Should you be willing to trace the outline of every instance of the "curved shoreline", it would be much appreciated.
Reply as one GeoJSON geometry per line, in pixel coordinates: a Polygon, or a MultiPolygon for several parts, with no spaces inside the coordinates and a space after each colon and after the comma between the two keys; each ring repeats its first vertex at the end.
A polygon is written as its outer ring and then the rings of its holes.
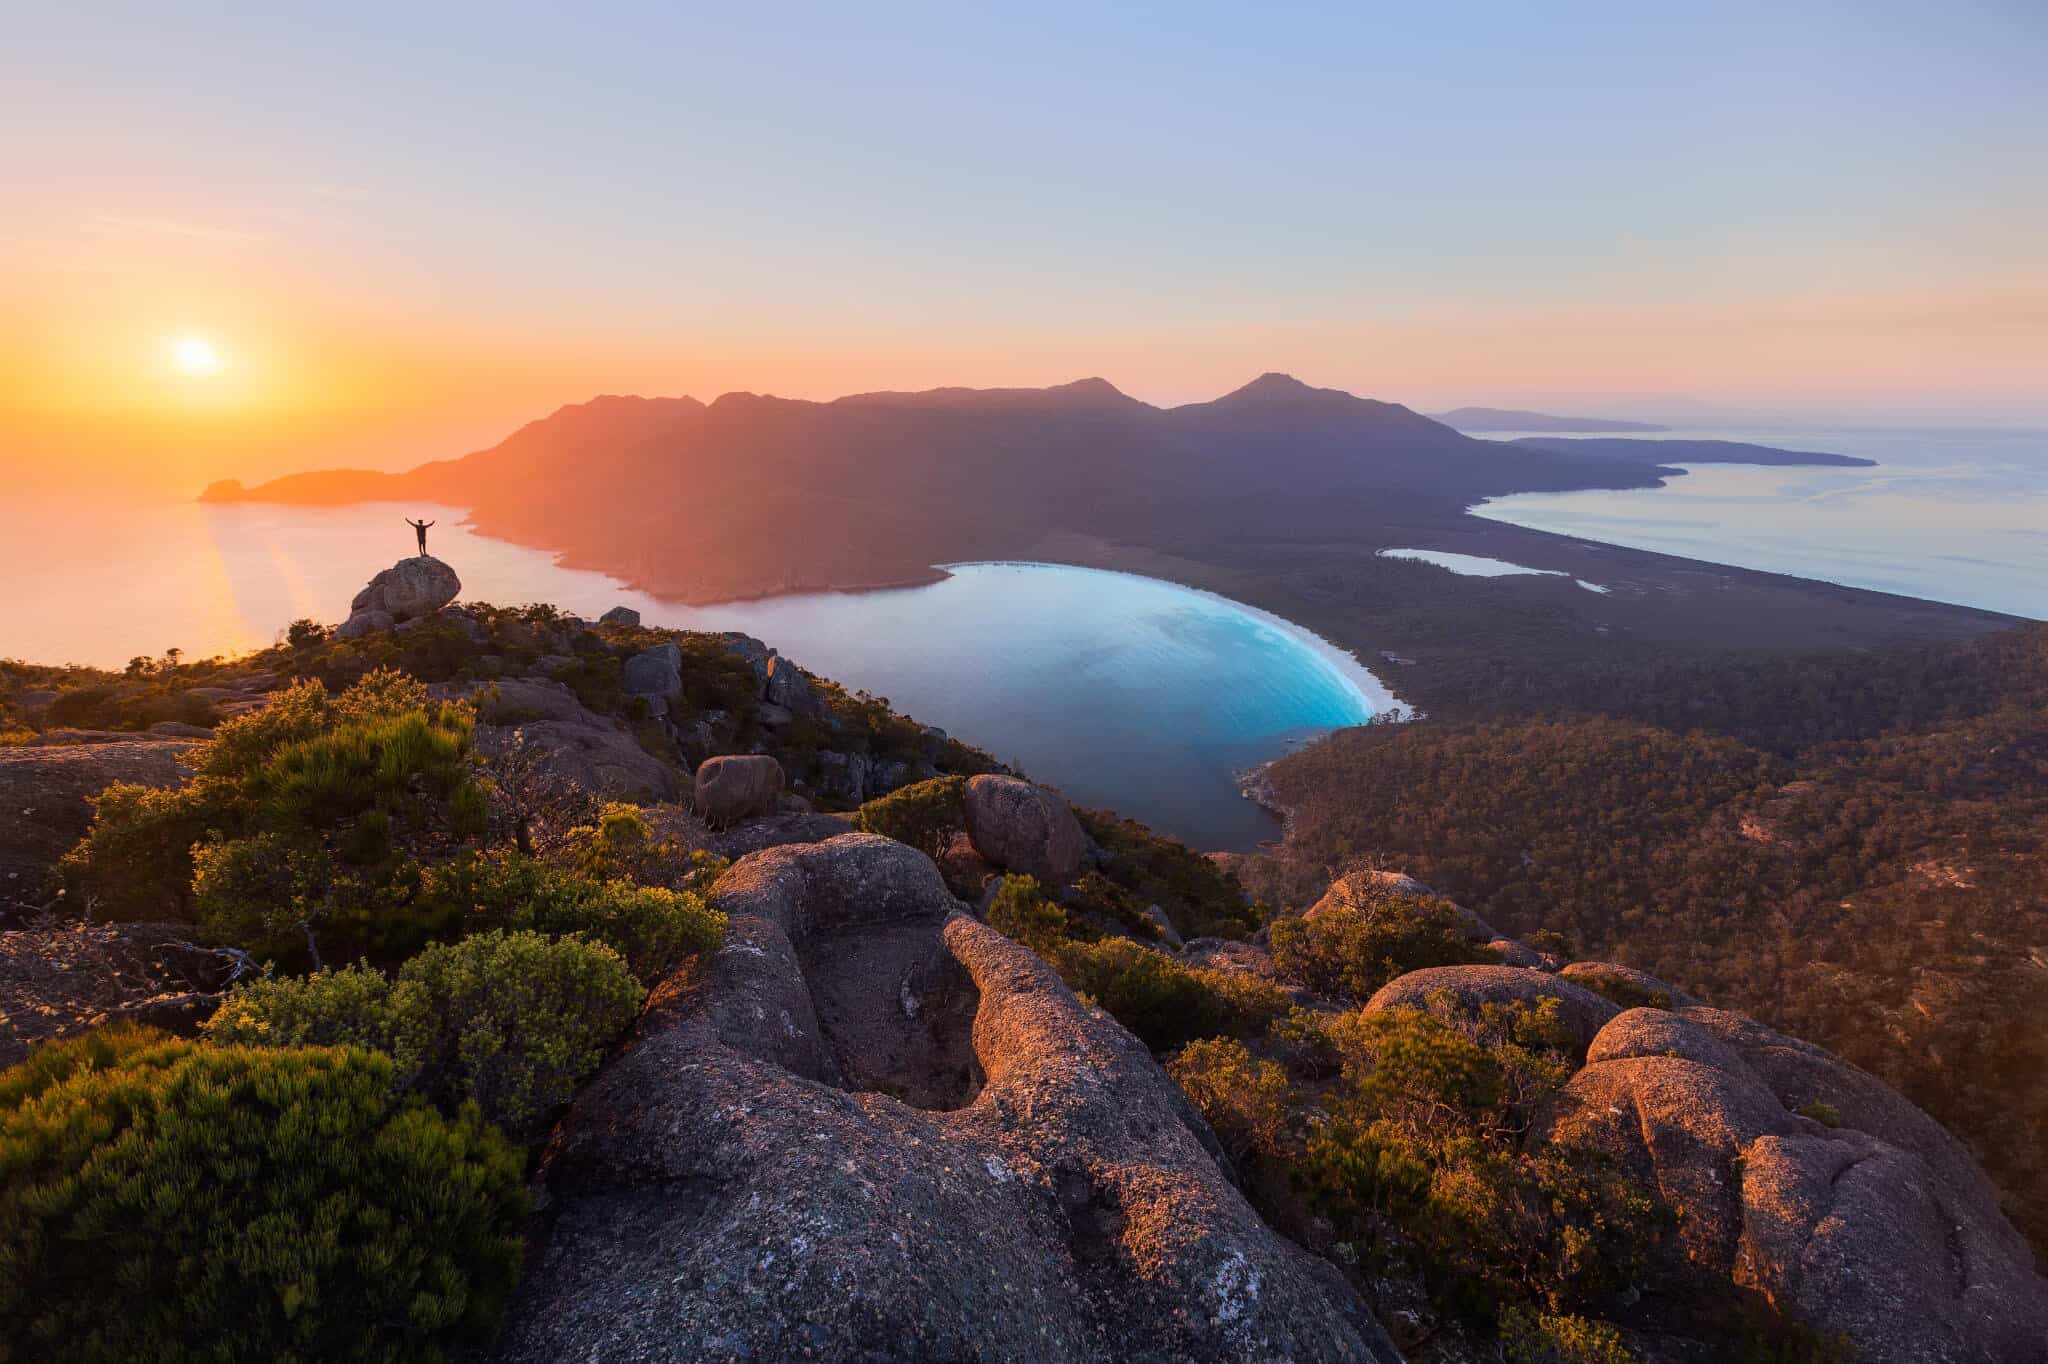
{"type": "Polygon", "coordinates": [[[940,571],[976,567],[1056,568],[1061,570],[1127,578],[1169,586],[1229,607],[1281,632],[1316,658],[1326,673],[1344,684],[1367,712],[1367,722],[1390,722],[1412,718],[1414,711],[1351,652],[1306,627],[1259,607],[1213,591],[1164,578],[1120,570],[1046,560],[1004,559],[956,561],[934,565],[940,571]]]}

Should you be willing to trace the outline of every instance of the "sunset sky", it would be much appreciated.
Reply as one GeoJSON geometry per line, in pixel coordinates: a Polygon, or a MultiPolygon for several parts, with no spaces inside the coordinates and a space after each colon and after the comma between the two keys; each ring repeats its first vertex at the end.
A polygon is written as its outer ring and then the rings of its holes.
{"type": "Polygon", "coordinates": [[[1052,383],[1096,373],[1155,403],[1211,397],[1268,369],[1422,408],[1477,403],[1640,409],[1668,396],[1842,419],[2048,423],[2048,12],[2039,0],[1947,3],[1481,4],[1218,7],[978,6],[434,6],[122,5],[9,6],[0,72],[0,467],[14,481],[145,474],[170,486],[338,463],[392,467],[478,448],[561,403],[608,392],[830,396],[869,388],[1052,383]]]}

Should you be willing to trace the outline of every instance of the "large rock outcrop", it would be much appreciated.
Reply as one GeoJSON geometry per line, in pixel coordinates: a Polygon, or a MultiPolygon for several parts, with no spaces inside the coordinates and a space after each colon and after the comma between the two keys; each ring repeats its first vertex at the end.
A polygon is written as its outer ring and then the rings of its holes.
{"type": "Polygon", "coordinates": [[[1585,1045],[1584,1063],[1531,1130],[1531,1144],[1562,1143],[1600,1149],[1675,1207],[1690,1258],[1764,1294],[1787,1314],[1828,1335],[1841,1335],[1859,1359],[1917,1364],[2048,1360],[2048,1285],[2035,1270],[2030,1249],[1999,1210],[1995,1191],[1961,1147],[1931,1118],[1876,1079],[1824,1051],[1741,1016],[1707,1008],[1652,977],[1611,964],[1589,963],[1564,976],[1506,966],[1454,966],[1410,972],[1384,986],[1365,1007],[1413,1006],[1452,1016],[1495,1004],[1558,999],[1565,1023],[1585,1045]],[[1669,1007],[1620,1007],[1575,982],[1671,1001],[1669,1007]]]}
{"type": "Polygon", "coordinates": [[[350,617],[335,630],[337,637],[346,639],[393,628],[397,624],[426,617],[453,602],[461,591],[461,580],[450,565],[432,556],[420,555],[404,559],[377,574],[352,600],[350,617]]]}
{"type": "Polygon", "coordinates": [[[83,837],[92,820],[91,798],[109,785],[124,782],[166,788],[182,785],[191,774],[181,761],[193,744],[187,739],[140,738],[130,735],[93,743],[0,747],[0,910],[12,902],[39,901],[49,872],[59,858],[83,837]]]}
{"type": "Polygon", "coordinates": [[[625,661],[622,674],[622,688],[628,695],[646,698],[656,714],[666,713],[670,703],[682,694],[681,649],[673,642],[646,648],[625,661]]]}
{"type": "Polygon", "coordinates": [[[1266,1228],[1217,1165],[1209,1132],[1143,1046],[1105,1015],[1084,1007],[1035,955],[960,912],[927,858],[885,838],[851,833],[818,845],[775,848],[740,861],[722,879],[716,905],[729,915],[725,947],[658,989],[633,1041],[580,1097],[543,1162],[547,1227],[499,1348],[506,1359],[1393,1360],[1385,1335],[1334,1271],[1266,1228]]]}
{"type": "Polygon", "coordinates": [[[982,775],[971,778],[964,787],[966,827],[976,851],[989,863],[1003,870],[1028,874],[1049,885],[1063,884],[1078,875],[1087,850],[1087,839],[1068,803],[1058,794],[1029,782],[1009,776],[982,775]]]}
{"type": "Polygon", "coordinates": [[[474,741],[479,752],[497,765],[515,767],[526,782],[572,789],[606,800],[670,799],[678,792],[679,770],[648,753],[620,722],[586,709],[571,690],[560,683],[536,678],[507,678],[488,684],[432,688],[437,696],[476,697],[481,711],[474,741]]]}

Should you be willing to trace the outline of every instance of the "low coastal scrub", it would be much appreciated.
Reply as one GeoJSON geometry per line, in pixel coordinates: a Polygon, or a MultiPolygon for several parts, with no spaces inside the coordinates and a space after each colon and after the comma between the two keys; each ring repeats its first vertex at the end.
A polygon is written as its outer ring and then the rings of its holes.
{"type": "Polygon", "coordinates": [[[221,1044],[254,1046],[357,1045],[391,1056],[399,1088],[425,1096],[449,1113],[474,1103],[487,1119],[518,1141],[535,1141],[639,1010],[643,992],[618,954],[605,946],[569,938],[493,931],[452,944],[430,946],[401,966],[394,980],[363,966],[247,985],[234,991],[205,1026],[207,1037],[221,1044]]]}
{"type": "Polygon", "coordinates": [[[620,877],[599,881],[578,872],[513,853],[465,856],[427,869],[411,912],[419,923],[438,927],[440,937],[452,931],[522,930],[554,935],[577,934],[612,948],[641,983],[651,986],[689,954],[711,950],[723,939],[724,917],[706,907],[702,893],[642,885],[620,877]]]}
{"type": "Polygon", "coordinates": [[[1455,907],[1431,896],[1401,895],[1272,924],[1272,958],[1281,977],[1315,997],[1312,1007],[1283,985],[1248,972],[1198,967],[1132,939],[1104,932],[1028,877],[1007,876],[988,905],[988,923],[1031,949],[1152,1048],[1239,1167],[1262,1216],[1346,1268],[1368,1296],[1391,1282],[1429,1302],[1433,1316],[1524,1361],[1628,1359],[1634,1330],[1669,1331],[1668,1312],[1710,1357],[1828,1360],[1827,1348],[1768,1309],[1695,1272],[1676,1236],[1677,1218],[1658,1192],[1593,1150],[1528,1141],[1537,1114],[1576,1070],[1577,1044],[1556,1000],[1465,1009],[1441,991],[1424,1007],[1360,1008],[1387,981],[1420,968],[1495,960],[1493,952],[1469,943],[1455,907]]]}
{"type": "MultiPolygon", "coordinates": [[[[203,1337],[208,1359],[437,1359],[487,1339],[519,1271],[527,1156],[636,1016],[653,981],[722,940],[724,922],[704,901],[724,863],[659,839],[639,809],[611,804],[563,825],[542,856],[485,846],[493,780],[472,749],[470,707],[431,700],[420,679],[373,666],[332,696],[318,680],[294,684],[191,751],[194,779],[175,792],[118,785],[99,798],[92,830],[61,866],[69,900],[103,918],[185,920],[193,937],[230,948],[252,969],[190,1042],[119,1026],[41,1048],[0,1078],[0,1363],[59,1357],[98,1360],[184,1358],[203,1337]],[[105,1313],[107,1283],[141,1309],[105,1313]]],[[[306,634],[295,648],[333,660],[336,643],[306,634]]]]}
{"type": "Polygon", "coordinates": [[[912,784],[862,805],[855,824],[861,831],[880,834],[916,848],[937,860],[943,856],[955,837],[965,829],[964,776],[946,776],[912,784]]]}
{"type": "Polygon", "coordinates": [[[1099,936],[1048,896],[1032,876],[1014,875],[1005,877],[990,905],[988,923],[1042,955],[1076,991],[1090,998],[1156,1051],[1168,1051],[1196,1038],[1237,1033],[1256,1034],[1289,1006],[1285,992],[1269,982],[1233,972],[1188,966],[1171,956],[1126,938],[1099,936]]]}
{"type": "Polygon", "coordinates": [[[394,1086],[391,1059],[347,1047],[253,1049],[179,1042],[144,1030],[114,1029],[49,1045],[0,1080],[0,1360],[65,1360],[96,1364],[169,1358],[431,1361],[489,1337],[517,1277],[526,1204],[520,1154],[469,1108],[445,1115],[394,1086]]]}
{"type": "Polygon", "coordinates": [[[1361,907],[1334,905],[1319,910],[1313,917],[1281,917],[1271,925],[1270,938],[1274,967],[1285,977],[1324,997],[1363,1003],[1384,984],[1405,973],[1430,967],[1496,961],[1496,954],[1469,942],[1453,905],[1435,897],[1390,896],[1361,907]]]}
{"type": "Polygon", "coordinates": [[[1159,904],[1184,940],[1205,936],[1242,939],[1259,929],[1262,915],[1246,902],[1239,883],[1206,857],[1132,819],[1105,811],[1077,809],[1076,814],[1088,836],[1109,854],[1104,874],[1141,904],[1159,904]]]}
{"type": "Polygon", "coordinates": [[[227,722],[192,755],[196,778],[176,792],[116,784],[97,798],[92,830],[59,868],[69,899],[105,919],[179,918],[194,921],[207,935],[274,957],[318,961],[322,945],[337,955],[395,959],[419,944],[419,925],[392,909],[412,900],[425,858],[479,838],[486,825],[486,799],[470,750],[471,712],[456,704],[429,705],[417,681],[380,671],[334,699],[311,681],[289,688],[259,712],[227,722]]]}

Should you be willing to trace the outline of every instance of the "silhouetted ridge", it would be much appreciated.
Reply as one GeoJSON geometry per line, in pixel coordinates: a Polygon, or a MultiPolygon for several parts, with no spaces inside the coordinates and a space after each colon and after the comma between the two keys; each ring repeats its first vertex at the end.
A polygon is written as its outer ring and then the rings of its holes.
{"type": "Polygon", "coordinates": [[[398,499],[463,506],[480,532],[561,553],[571,565],[606,570],[663,595],[701,602],[781,592],[932,581],[940,562],[1028,555],[1059,534],[1167,548],[1203,541],[1295,542],[1356,537],[1364,525],[1456,516],[1478,499],[1514,492],[1653,485],[1658,470],[1587,453],[1519,448],[1469,438],[1406,408],[1268,373],[1213,401],[1160,410],[1095,377],[1047,388],[875,392],[819,402],[732,391],[707,406],[693,399],[609,395],[561,408],[488,450],[398,474],[332,472],[291,476],[251,490],[216,484],[208,499],[322,503],[398,499]]]}

